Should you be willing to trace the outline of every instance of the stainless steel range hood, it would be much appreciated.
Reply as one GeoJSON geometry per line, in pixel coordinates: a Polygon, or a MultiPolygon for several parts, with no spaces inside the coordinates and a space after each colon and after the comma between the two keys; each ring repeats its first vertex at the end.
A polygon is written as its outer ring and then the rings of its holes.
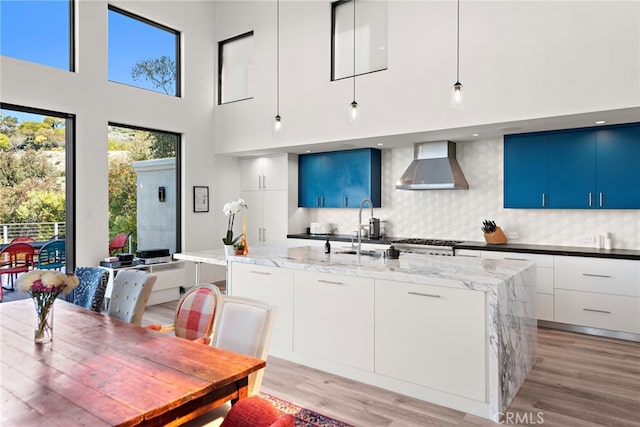
{"type": "Polygon", "coordinates": [[[414,146],[414,159],[404,173],[396,183],[396,189],[409,190],[457,189],[468,189],[469,186],[456,159],[456,144],[450,141],[432,142],[416,143],[414,146]]]}

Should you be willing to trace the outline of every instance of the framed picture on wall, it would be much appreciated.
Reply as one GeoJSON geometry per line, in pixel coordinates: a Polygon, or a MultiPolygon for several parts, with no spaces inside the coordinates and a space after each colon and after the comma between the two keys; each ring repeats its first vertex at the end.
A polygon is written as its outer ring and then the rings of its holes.
{"type": "Polygon", "coordinates": [[[209,186],[194,186],[193,189],[194,208],[194,212],[209,212],[209,186]]]}

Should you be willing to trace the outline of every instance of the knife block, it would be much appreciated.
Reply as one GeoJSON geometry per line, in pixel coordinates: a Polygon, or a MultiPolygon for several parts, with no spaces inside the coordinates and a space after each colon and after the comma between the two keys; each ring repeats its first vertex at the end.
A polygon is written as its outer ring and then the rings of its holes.
{"type": "Polygon", "coordinates": [[[486,243],[491,244],[504,244],[508,242],[508,240],[506,236],[500,227],[497,227],[495,232],[486,234],[484,234],[485,239],[486,243]]]}

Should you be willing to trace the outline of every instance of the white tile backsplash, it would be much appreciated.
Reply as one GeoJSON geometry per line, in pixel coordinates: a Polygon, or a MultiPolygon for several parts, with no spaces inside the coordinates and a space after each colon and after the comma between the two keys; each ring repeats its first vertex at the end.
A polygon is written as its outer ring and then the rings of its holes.
{"type": "MultiPolygon", "coordinates": [[[[614,248],[640,249],[640,210],[587,210],[503,209],[503,142],[499,140],[457,143],[457,158],[470,186],[469,190],[435,190],[415,191],[395,190],[395,182],[413,159],[413,147],[383,150],[382,165],[382,208],[374,209],[374,215],[387,222],[389,236],[414,237],[483,241],[483,236],[480,227],[484,219],[494,220],[506,233],[517,232],[520,237],[516,240],[511,239],[510,243],[521,243],[595,247],[595,243],[584,243],[585,237],[611,233],[614,248]]],[[[309,209],[310,221],[331,222],[337,227],[340,234],[348,234],[357,227],[358,209],[309,209]]],[[[369,208],[363,214],[363,223],[368,222],[369,208]]]]}

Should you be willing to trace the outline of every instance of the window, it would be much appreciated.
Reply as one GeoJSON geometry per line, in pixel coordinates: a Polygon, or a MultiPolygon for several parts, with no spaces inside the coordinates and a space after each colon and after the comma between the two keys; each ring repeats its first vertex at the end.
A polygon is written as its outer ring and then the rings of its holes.
{"type": "MultiPolygon", "coordinates": [[[[386,1],[372,0],[358,0],[356,4],[355,41],[355,74],[359,75],[387,69],[387,21],[388,7],[386,1]]],[[[332,3],[332,81],[353,76],[354,72],[354,0],[345,0],[332,3]]]]}
{"type": "Polygon", "coordinates": [[[11,1],[1,0],[0,5],[0,51],[1,55],[28,61],[65,70],[73,71],[73,1],[67,0],[27,1],[11,1]]]}
{"type": "Polygon", "coordinates": [[[180,96],[180,71],[179,32],[116,8],[109,6],[108,19],[108,80],[173,96],[180,96]]]}
{"type": "Polygon", "coordinates": [[[218,104],[220,104],[252,98],[253,95],[254,49],[253,31],[219,42],[219,77],[218,104]]]}
{"type": "Polygon", "coordinates": [[[74,271],[75,263],[75,237],[74,214],[75,210],[74,165],[74,123],[75,119],[73,115],[1,103],[0,108],[0,201],[0,243],[8,243],[13,239],[20,236],[28,236],[37,241],[47,241],[55,236],[64,236],[66,245],[66,271],[74,271]]]}
{"type": "Polygon", "coordinates": [[[121,233],[130,234],[132,239],[132,251],[148,249],[169,249],[170,253],[180,252],[180,135],[156,130],[138,128],[111,123],[108,134],[109,166],[108,170],[109,200],[109,228],[110,238],[121,233]]]}

